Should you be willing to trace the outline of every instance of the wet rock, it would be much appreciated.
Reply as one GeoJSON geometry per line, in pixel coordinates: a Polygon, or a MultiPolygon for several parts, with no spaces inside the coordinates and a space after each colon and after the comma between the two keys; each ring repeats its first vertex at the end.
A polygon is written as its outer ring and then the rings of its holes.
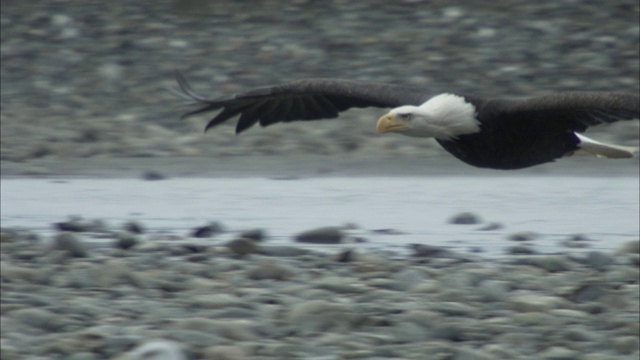
{"type": "Polygon", "coordinates": [[[517,246],[512,246],[505,249],[506,254],[517,255],[534,255],[538,253],[537,251],[536,251],[531,247],[527,245],[515,245],[517,246]]]}
{"type": "Polygon", "coordinates": [[[0,263],[0,278],[5,282],[30,282],[37,278],[38,274],[37,270],[31,268],[13,265],[7,263],[4,261],[0,263]]]}
{"type": "Polygon", "coordinates": [[[157,171],[150,170],[148,171],[143,172],[141,176],[142,180],[151,181],[165,180],[167,177],[163,174],[157,171]]]}
{"type": "Polygon", "coordinates": [[[250,238],[240,238],[229,241],[224,245],[238,256],[242,257],[256,252],[258,249],[258,245],[256,241],[250,238]]]}
{"type": "Polygon", "coordinates": [[[530,241],[534,240],[540,236],[538,234],[534,232],[524,231],[525,232],[520,232],[511,234],[508,236],[508,240],[513,241],[530,241]]]}
{"type": "Polygon", "coordinates": [[[135,246],[139,241],[138,237],[132,233],[126,232],[122,232],[117,235],[117,237],[115,241],[115,247],[125,250],[129,249],[135,246]]]}
{"type": "Polygon", "coordinates": [[[265,230],[261,229],[251,229],[243,231],[239,234],[240,239],[241,238],[251,239],[257,242],[261,242],[266,238],[266,234],[265,230]]]}
{"type": "Polygon", "coordinates": [[[567,256],[561,255],[553,255],[549,256],[531,256],[519,258],[513,262],[520,265],[530,265],[538,267],[543,269],[549,272],[555,272],[568,271],[574,268],[575,263],[570,260],[567,256]]]}
{"type": "Polygon", "coordinates": [[[123,229],[128,232],[135,234],[141,234],[145,232],[145,227],[140,222],[136,221],[128,221],[123,225],[123,229]]]}
{"type": "Polygon", "coordinates": [[[504,228],[504,227],[502,224],[493,222],[494,223],[490,223],[478,229],[480,231],[493,231],[498,230],[504,228]]]}
{"type": "Polygon", "coordinates": [[[443,247],[421,244],[410,244],[409,246],[413,251],[413,256],[418,257],[447,257],[453,255],[453,252],[443,247]]]}
{"type": "Polygon", "coordinates": [[[44,330],[51,331],[64,331],[69,324],[69,321],[63,317],[48,310],[37,308],[25,308],[27,309],[14,310],[11,314],[14,318],[30,326],[44,330]]]}
{"type": "Polygon", "coordinates": [[[616,250],[616,254],[622,255],[625,254],[639,254],[640,252],[640,240],[633,240],[628,242],[627,242],[622,245],[617,249],[616,250]]]}
{"type": "Polygon", "coordinates": [[[465,225],[479,224],[481,222],[479,217],[476,215],[472,213],[468,212],[463,212],[453,216],[453,217],[448,220],[448,223],[452,224],[465,225]]]}
{"type": "Polygon", "coordinates": [[[116,358],[113,360],[187,360],[187,356],[178,344],[174,342],[165,340],[156,340],[147,342],[116,358]]]}
{"type": "Polygon", "coordinates": [[[292,277],[293,273],[293,270],[278,263],[274,261],[270,260],[264,260],[266,261],[261,261],[258,265],[250,269],[247,274],[249,278],[256,280],[270,279],[275,280],[286,280],[292,277]]]}
{"type": "Polygon", "coordinates": [[[336,257],[336,261],[344,263],[348,263],[353,261],[355,257],[355,251],[351,249],[348,249],[337,254],[336,257]]]}
{"type": "Polygon", "coordinates": [[[584,235],[580,234],[576,234],[560,242],[561,245],[570,248],[584,248],[589,247],[589,244],[590,240],[584,235]]]}
{"type": "Polygon", "coordinates": [[[191,233],[191,237],[202,238],[211,237],[223,232],[224,230],[223,226],[217,222],[211,222],[210,224],[194,229],[191,233]]]}
{"type": "Polygon", "coordinates": [[[79,238],[75,235],[71,233],[65,232],[57,235],[54,240],[52,248],[55,250],[59,250],[64,252],[73,257],[85,257],[88,255],[83,244],[79,238]]]}
{"type": "Polygon", "coordinates": [[[216,345],[205,348],[202,353],[202,360],[247,360],[250,358],[248,353],[243,347],[235,345],[216,345]]]}
{"type": "Polygon", "coordinates": [[[416,269],[406,269],[396,273],[392,276],[395,285],[394,288],[398,290],[406,291],[411,289],[418,285],[424,281],[426,277],[425,273],[416,269]]]}
{"type": "Polygon", "coordinates": [[[540,360],[577,360],[582,358],[580,353],[574,350],[568,349],[567,348],[554,346],[546,350],[539,354],[540,360]]]}
{"type": "Polygon", "coordinates": [[[614,259],[611,255],[598,251],[592,251],[588,253],[585,264],[592,268],[600,271],[604,270],[614,263],[614,259]]]}
{"type": "Polygon", "coordinates": [[[509,303],[515,311],[524,312],[546,312],[563,306],[567,304],[566,300],[561,297],[531,294],[529,295],[522,295],[514,296],[509,299],[509,303]]]}
{"type": "Polygon", "coordinates": [[[296,330],[302,334],[309,334],[318,332],[335,331],[344,331],[349,329],[355,316],[353,312],[344,305],[334,304],[324,300],[313,300],[294,304],[288,315],[288,321],[298,329],[296,330]]]}
{"type": "Polygon", "coordinates": [[[344,237],[344,234],[340,227],[329,226],[310,230],[298,234],[294,237],[295,241],[303,243],[328,244],[337,244],[341,242],[344,237]]]}
{"type": "Polygon", "coordinates": [[[80,217],[75,217],[75,216],[64,222],[55,223],[55,227],[61,231],[70,232],[89,232],[93,231],[98,232],[106,231],[106,225],[102,221],[98,220],[91,221],[85,220],[80,217]]]}
{"type": "Polygon", "coordinates": [[[457,302],[448,302],[437,302],[430,305],[430,310],[438,312],[448,316],[466,316],[471,314],[475,309],[475,308],[469,305],[463,303],[457,302]]]}
{"type": "Polygon", "coordinates": [[[281,246],[274,245],[270,246],[261,246],[258,251],[262,255],[282,257],[296,257],[313,253],[314,252],[310,250],[292,246],[281,246]]]}
{"type": "Polygon", "coordinates": [[[637,353],[640,347],[640,340],[635,336],[621,336],[613,339],[613,347],[618,353],[628,355],[635,353],[637,353]]]}
{"type": "Polygon", "coordinates": [[[406,233],[396,229],[386,228],[384,229],[375,229],[371,230],[372,233],[384,235],[401,235],[406,233]]]}

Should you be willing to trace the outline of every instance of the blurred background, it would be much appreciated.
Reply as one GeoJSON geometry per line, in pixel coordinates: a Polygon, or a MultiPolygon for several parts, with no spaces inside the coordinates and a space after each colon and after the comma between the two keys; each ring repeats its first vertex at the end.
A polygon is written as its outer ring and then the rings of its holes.
{"type": "MultiPolygon", "coordinates": [[[[219,157],[231,155],[313,154],[366,156],[381,154],[419,155],[443,152],[435,142],[396,136],[376,136],[374,128],[381,109],[354,110],[332,121],[278,125],[233,136],[234,120],[206,134],[202,133],[209,114],[181,121],[178,116],[189,108],[165,88],[175,86],[174,69],[182,70],[198,93],[211,98],[255,87],[310,77],[346,78],[420,86],[438,91],[461,91],[487,96],[533,96],[567,90],[639,92],[640,70],[640,7],[637,0],[619,0],[612,2],[569,0],[540,1],[516,0],[495,2],[459,1],[351,1],[345,0],[323,1],[302,0],[234,1],[166,0],[156,1],[3,1],[1,17],[1,162],[23,163],[40,158],[219,157]]],[[[629,145],[638,145],[638,120],[598,129],[595,139],[629,145]]]]}

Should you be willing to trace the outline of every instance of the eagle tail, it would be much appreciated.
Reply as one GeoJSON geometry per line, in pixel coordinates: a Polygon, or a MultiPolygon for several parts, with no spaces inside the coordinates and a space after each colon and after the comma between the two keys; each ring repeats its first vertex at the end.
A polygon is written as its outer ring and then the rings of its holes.
{"type": "Polygon", "coordinates": [[[594,155],[598,157],[613,158],[632,158],[638,155],[640,151],[638,147],[621,146],[602,143],[589,138],[583,135],[576,134],[580,142],[579,143],[580,151],[594,155]]]}

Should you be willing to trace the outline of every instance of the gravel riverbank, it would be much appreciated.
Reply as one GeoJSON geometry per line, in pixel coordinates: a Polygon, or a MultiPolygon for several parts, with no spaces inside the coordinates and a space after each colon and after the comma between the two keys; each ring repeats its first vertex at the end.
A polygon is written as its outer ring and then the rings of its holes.
{"type": "Polygon", "coordinates": [[[158,235],[134,234],[145,227],[129,226],[129,232],[103,232],[113,246],[92,249],[83,241],[84,233],[59,232],[52,243],[46,245],[27,232],[2,231],[2,359],[199,359],[489,359],[637,359],[639,352],[639,241],[632,241],[610,254],[598,251],[535,256],[515,255],[507,260],[493,262],[444,250],[416,248],[413,255],[401,256],[388,253],[364,253],[357,250],[337,253],[319,253],[292,246],[270,246],[267,239],[258,238],[248,250],[238,242],[253,242],[247,232],[244,239],[208,246],[190,244],[188,238],[158,239],[158,235]]]}
{"type": "MultiPolygon", "coordinates": [[[[434,155],[442,151],[435,142],[396,136],[376,136],[374,127],[381,110],[369,109],[349,112],[334,121],[278,125],[264,129],[255,129],[234,137],[232,122],[203,135],[206,116],[180,121],[181,101],[165,89],[175,86],[174,69],[181,69],[203,96],[216,97],[259,86],[312,77],[346,78],[422,86],[437,92],[452,91],[489,96],[533,96],[562,91],[620,91],[636,93],[640,90],[640,24],[640,6],[636,0],[623,0],[605,5],[584,1],[546,1],[512,0],[478,6],[477,1],[286,1],[214,2],[192,0],[130,1],[53,1],[3,1],[1,16],[1,160],[22,163],[38,158],[163,157],[292,154],[349,154],[434,155]]],[[[637,146],[640,130],[637,120],[596,130],[595,139],[637,146]]]]}

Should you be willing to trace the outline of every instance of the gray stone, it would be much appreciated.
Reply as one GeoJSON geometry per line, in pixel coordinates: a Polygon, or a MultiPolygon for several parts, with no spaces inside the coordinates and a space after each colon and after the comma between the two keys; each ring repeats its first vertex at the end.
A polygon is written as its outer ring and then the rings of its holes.
{"type": "Polygon", "coordinates": [[[635,336],[621,336],[613,339],[613,344],[612,342],[613,347],[618,353],[628,355],[635,353],[637,355],[640,348],[640,340],[635,336]]]}
{"type": "Polygon", "coordinates": [[[596,251],[592,251],[587,254],[586,264],[592,268],[599,270],[603,270],[610,266],[610,265],[614,263],[614,258],[610,255],[602,252],[596,251]]]}
{"type": "Polygon", "coordinates": [[[257,280],[267,279],[278,280],[286,280],[292,277],[294,272],[293,270],[274,261],[270,260],[263,260],[265,261],[260,261],[260,263],[249,270],[247,274],[249,278],[257,280]]]}
{"type": "Polygon", "coordinates": [[[469,315],[477,309],[469,305],[463,303],[457,302],[435,302],[429,306],[430,310],[439,312],[448,316],[465,316],[469,315]]]}
{"type": "Polygon", "coordinates": [[[468,212],[463,212],[453,216],[453,217],[448,220],[448,223],[452,224],[463,225],[469,225],[476,224],[480,223],[480,218],[476,215],[472,213],[468,212]]]}
{"type": "Polygon", "coordinates": [[[294,237],[295,241],[303,243],[328,244],[336,244],[342,242],[344,234],[341,228],[333,226],[328,226],[314,229],[303,232],[298,234],[294,237]]]}
{"type": "Polygon", "coordinates": [[[514,310],[522,312],[546,312],[563,306],[567,304],[566,300],[560,297],[532,294],[527,295],[520,295],[511,297],[508,302],[514,310]]]}
{"type": "Polygon", "coordinates": [[[525,232],[520,232],[511,234],[508,236],[508,240],[515,241],[530,241],[534,240],[540,236],[537,233],[528,231],[523,231],[525,232]]]}
{"type": "Polygon", "coordinates": [[[187,360],[187,356],[181,348],[180,345],[174,342],[166,340],[153,340],[145,343],[133,349],[120,357],[116,360],[187,360]]]}
{"type": "Polygon", "coordinates": [[[68,232],[64,232],[57,235],[54,239],[52,249],[66,252],[69,256],[76,257],[87,257],[87,252],[83,244],[79,238],[75,235],[68,232]]]}
{"type": "Polygon", "coordinates": [[[634,240],[626,242],[617,249],[616,250],[616,254],[622,255],[627,254],[639,254],[640,252],[640,240],[634,240]]]}
{"type": "Polygon", "coordinates": [[[576,360],[581,359],[581,354],[577,351],[561,347],[554,346],[554,347],[549,348],[539,354],[540,360],[576,360]]]}
{"type": "Polygon", "coordinates": [[[314,253],[310,250],[302,248],[291,246],[282,246],[272,245],[270,246],[261,246],[258,252],[261,254],[269,256],[288,257],[296,257],[310,254],[314,253]]]}
{"type": "Polygon", "coordinates": [[[251,229],[243,231],[239,234],[239,238],[244,238],[251,239],[258,242],[262,242],[266,237],[266,233],[265,230],[261,229],[251,229]]]}
{"type": "Polygon", "coordinates": [[[202,360],[242,360],[249,359],[250,357],[247,351],[243,347],[235,345],[215,345],[205,348],[202,352],[202,360]]]}
{"type": "Polygon", "coordinates": [[[126,250],[131,248],[135,246],[139,241],[138,237],[134,234],[129,232],[122,232],[117,235],[117,237],[115,241],[115,247],[126,250]]]}
{"type": "Polygon", "coordinates": [[[307,334],[319,332],[334,331],[344,331],[350,329],[352,322],[356,316],[350,309],[343,305],[333,303],[323,300],[311,300],[293,305],[288,315],[288,321],[297,328],[301,334],[307,334]]]}
{"type": "Polygon", "coordinates": [[[63,331],[70,323],[69,321],[59,315],[44,309],[36,308],[27,308],[25,309],[16,310],[10,313],[11,316],[25,324],[37,328],[49,331],[63,331]]]}
{"type": "Polygon", "coordinates": [[[258,250],[258,246],[256,241],[252,239],[248,238],[237,238],[226,243],[225,246],[231,250],[235,254],[239,256],[243,256],[254,253],[258,250]]]}

